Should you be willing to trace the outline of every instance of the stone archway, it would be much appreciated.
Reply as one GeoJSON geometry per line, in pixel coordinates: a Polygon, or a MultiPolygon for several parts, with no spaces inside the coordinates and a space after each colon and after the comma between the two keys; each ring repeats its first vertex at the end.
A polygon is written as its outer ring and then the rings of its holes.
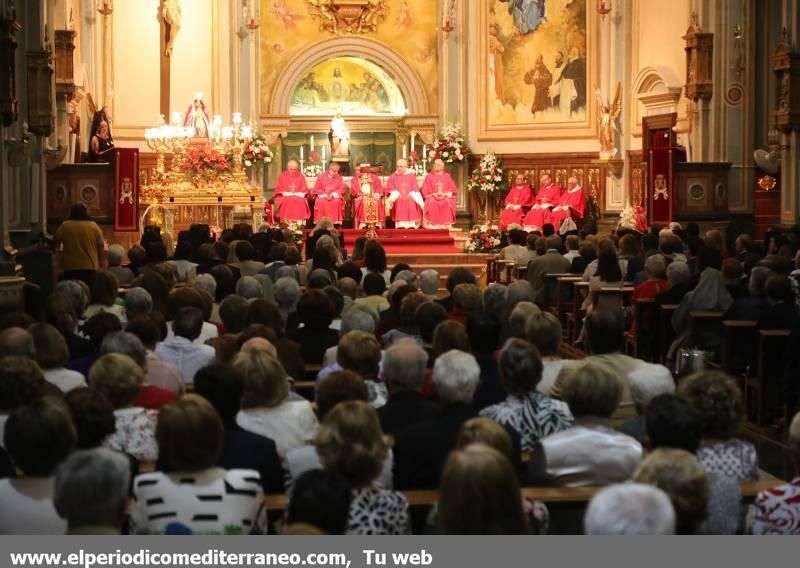
{"type": "Polygon", "coordinates": [[[357,37],[337,37],[324,40],[312,45],[300,55],[292,60],[280,74],[275,82],[276,86],[266,114],[276,116],[288,116],[293,90],[300,81],[317,63],[338,57],[361,57],[383,68],[394,80],[403,94],[410,115],[430,115],[436,112],[419,77],[403,58],[384,44],[376,41],[357,37]]]}

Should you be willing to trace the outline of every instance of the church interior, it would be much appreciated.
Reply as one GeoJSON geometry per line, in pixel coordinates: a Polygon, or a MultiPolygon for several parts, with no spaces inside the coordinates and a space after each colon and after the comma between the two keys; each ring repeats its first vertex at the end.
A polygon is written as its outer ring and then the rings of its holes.
{"type": "Polygon", "coordinates": [[[800,534],[800,0],[0,0],[0,504],[0,534],[800,534]],[[214,508],[193,498],[201,487],[215,498],[214,508]],[[81,499],[106,503],[86,513],[81,499]]]}

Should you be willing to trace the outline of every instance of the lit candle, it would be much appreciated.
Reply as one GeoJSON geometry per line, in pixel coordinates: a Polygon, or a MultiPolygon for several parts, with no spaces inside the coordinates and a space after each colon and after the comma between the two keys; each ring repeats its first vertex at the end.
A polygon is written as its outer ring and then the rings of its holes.
{"type": "Polygon", "coordinates": [[[234,132],[233,127],[227,126],[222,128],[222,138],[226,140],[233,138],[234,132]]]}
{"type": "Polygon", "coordinates": [[[416,132],[412,131],[411,132],[409,143],[409,156],[413,156],[414,148],[415,133],[416,132]]]}
{"type": "Polygon", "coordinates": [[[251,139],[252,137],[252,130],[250,126],[244,126],[241,131],[241,135],[243,139],[251,139]]]}
{"type": "Polygon", "coordinates": [[[322,159],[324,162],[327,156],[327,147],[323,145],[322,150],[322,159]]]}
{"type": "Polygon", "coordinates": [[[402,154],[402,158],[405,159],[407,158],[407,149],[405,145],[404,144],[402,154]]]}
{"type": "Polygon", "coordinates": [[[300,160],[303,160],[304,158],[304,148],[302,145],[300,148],[300,160]]]}
{"type": "Polygon", "coordinates": [[[426,172],[427,151],[427,147],[426,144],[423,144],[422,149],[422,160],[423,168],[426,172]]]}
{"type": "Polygon", "coordinates": [[[310,140],[310,148],[312,152],[314,149],[315,143],[315,139],[313,135],[311,135],[310,140]]]}
{"type": "Polygon", "coordinates": [[[180,124],[181,122],[181,117],[180,113],[176,111],[172,113],[172,123],[176,125],[180,124]]]}
{"type": "Polygon", "coordinates": [[[235,112],[234,111],[232,120],[233,124],[237,126],[241,124],[242,122],[242,116],[240,112],[235,112]]]}

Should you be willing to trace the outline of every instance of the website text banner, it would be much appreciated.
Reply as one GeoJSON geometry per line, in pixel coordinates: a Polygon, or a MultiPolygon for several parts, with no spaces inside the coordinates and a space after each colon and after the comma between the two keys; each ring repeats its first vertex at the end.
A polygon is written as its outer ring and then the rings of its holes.
{"type": "Polygon", "coordinates": [[[147,567],[260,568],[372,568],[395,567],[456,568],[531,568],[549,566],[560,568],[594,568],[606,566],[617,568],[668,568],[714,565],[730,568],[762,566],[766,558],[771,564],[784,560],[796,562],[798,546],[796,539],[730,537],[656,538],[638,537],[550,537],[424,537],[299,537],[264,536],[260,537],[151,537],[23,536],[19,537],[0,537],[0,568],[143,568],[147,567]]]}

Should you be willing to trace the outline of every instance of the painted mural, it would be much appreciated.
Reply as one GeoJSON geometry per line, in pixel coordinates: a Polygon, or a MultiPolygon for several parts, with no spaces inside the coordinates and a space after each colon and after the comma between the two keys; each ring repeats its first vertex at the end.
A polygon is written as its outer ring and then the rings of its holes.
{"type": "Polygon", "coordinates": [[[499,126],[548,126],[585,124],[587,120],[587,95],[594,86],[588,84],[587,56],[590,52],[587,34],[587,12],[589,0],[484,0],[484,9],[488,12],[484,20],[487,37],[484,51],[486,102],[486,125],[489,129],[499,126]]]}
{"type": "MultiPolygon", "coordinates": [[[[378,24],[375,32],[361,33],[353,36],[377,41],[395,51],[409,64],[427,90],[430,103],[435,109],[438,96],[438,2],[431,0],[388,0],[385,5],[388,11],[378,24]]],[[[262,108],[269,109],[277,79],[294,58],[318,42],[335,37],[332,32],[321,29],[320,20],[311,17],[309,0],[261,0],[261,42],[260,51],[262,108]]],[[[308,108],[313,102],[331,103],[337,95],[345,102],[354,101],[363,113],[376,114],[392,114],[395,102],[379,74],[368,70],[371,76],[367,78],[362,68],[360,78],[348,75],[350,67],[340,66],[338,74],[334,77],[334,67],[325,68],[324,73],[311,70],[312,77],[306,76],[306,84],[295,89],[293,103],[308,108]]]]}
{"type": "Polygon", "coordinates": [[[400,116],[405,113],[405,105],[400,91],[394,82],[380,67],[358,58],[337,58],[317,64],[311,69],[294,89],[290,110],[290,115],[332,115],[339,113],[350,115],[365,115],[400,116]]]}

